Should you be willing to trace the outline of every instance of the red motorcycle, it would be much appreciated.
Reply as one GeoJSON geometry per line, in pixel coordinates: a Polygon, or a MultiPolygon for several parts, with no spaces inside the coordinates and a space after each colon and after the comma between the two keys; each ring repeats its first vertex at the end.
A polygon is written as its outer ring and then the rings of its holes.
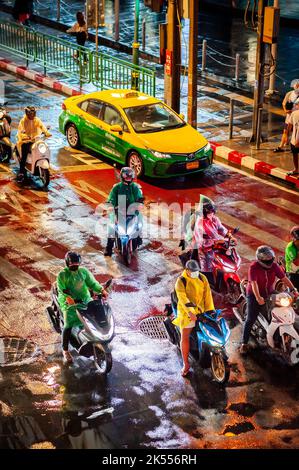
{"type": "Polygon", "coordinates": [[[242,293],[241,288],[241,281],[238,273],[241,263],[241,258],[236,249],[236,242],[232,236],[240,230],[236,228],[231,232],[230,232],[226,239],[216,242],[212,248],[214,252],[214,258],[212,263],[213,271],[212,273],[213,277],[213,285],[211,286],[216,292],[223,293],[225,297],[225,301],[233,305],[237,304],[237,303],[240,298],[242,293]]]}

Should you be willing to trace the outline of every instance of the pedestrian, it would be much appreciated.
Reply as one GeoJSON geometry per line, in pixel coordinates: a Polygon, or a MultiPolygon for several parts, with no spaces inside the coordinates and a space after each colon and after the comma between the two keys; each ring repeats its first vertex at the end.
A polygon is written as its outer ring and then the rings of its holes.
{"type": "Polygon", "coordinates": [[[12,13],[13,18],[19,23],[29,27],[30,25],[30,21],[29,23],[30,18],[33,13],[34,9],[34,0],[15,0],[15,1],[12,13]]]}
{"type": "Polygon", "coordinates": [[[290,176],[297,176],[297,178],[299,174],[298,165],[299,143],[299,102],[295,105],[295,109],[292,113],[290,117],[290,121],[288,125],[288,129],[290,134],[292,131],[291,142],[291,151],[293,155],[293,161],[294,169],[286,174],[290,176]]]}
{"type": "Polygon", "coordinates": [[[290,133],[288,124],[290,123],[291,114],[295,107],[299,102],[299,79],[296,79],[291,82],[291,87],[294,89],[288,92],[287,92],[282,103],[283,110],[286,114],[284,128],[282,137],[279,146],[273,151],[277,153],[279,152],[283,152],[285,148],[289,141],[289,137],[290,133]]]}
{"type": "MultiPolygon", "coordinates": [[[[77,22],[70,28],[65,32],[69,33],[72,34],[72,33],[76,35],[77,44],[82,47],[84,47],[88,36],[88,31],[87,24],[85,18],[84,13],[79,11],[76,15],[77,22]]],[[[86,62],[86,56],[84,52],[84,59],[86,62]]],[[[78,51],[78,57],[80,54],[80,48],[78,51]]]]}

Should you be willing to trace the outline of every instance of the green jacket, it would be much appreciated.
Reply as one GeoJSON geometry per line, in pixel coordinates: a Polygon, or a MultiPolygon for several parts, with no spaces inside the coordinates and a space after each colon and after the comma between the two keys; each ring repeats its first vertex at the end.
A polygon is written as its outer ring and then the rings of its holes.
{"type": "Polygon", "coordinates": [[[118,206],[118,196],[126,196],[127,209],[132,203],[136,203],[139,199],[143,197],[141,186],[138,184],[133,182],[128,185],[121,182],[114,185],[109,195],[107,202],[112,204],[114,207],[118,206]]]}
{"type": "Polygon", "coordinates": [[[299,266],[294,265],[294,261],[299,257],[299,251],[296,247],[292,240],[286,247],[285,252],[286,272],[289,273],[294,273],[299,272],[299,266]]]}
{"type": "Polygon", "coordinates": [[[98,293],[102,293],[103,287],[96,280],[89,270],[83,267],[79,267],[78,271],[72,272],[67,266],[59,273],[57,278],[58,300],[60,306],[63,312],[64,316],[65,327],[70,327],[82,324],[76,314],[76,307],[67,304],[66,298],[70,297],[74,299],[77,304],[78,302],[85,304],[91,300],[90,290],[98,293]]]}

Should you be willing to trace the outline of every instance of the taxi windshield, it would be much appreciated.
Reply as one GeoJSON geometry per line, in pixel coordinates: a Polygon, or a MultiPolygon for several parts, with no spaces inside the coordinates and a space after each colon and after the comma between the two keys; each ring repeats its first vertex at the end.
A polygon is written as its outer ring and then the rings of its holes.
{"type": "Polygon", "coordinates": [[[185,126],[187,124],[170,109],[165,106],[162,102],[152,104],[125,108],[124,111],[136,133],[144,133],[164,131],[185,126]]]}

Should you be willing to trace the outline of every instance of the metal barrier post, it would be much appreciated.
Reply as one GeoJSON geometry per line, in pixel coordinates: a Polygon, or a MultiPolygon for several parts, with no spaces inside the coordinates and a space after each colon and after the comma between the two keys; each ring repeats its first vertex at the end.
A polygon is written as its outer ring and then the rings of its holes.
{"type": "Polygon", "coordinates": [[[234,99],[230,99],[230,103],[229,120],[229,139],[231,140],[233,137],[233,128],[234,110],[234,99]]]}
{"type": "Polygon", "coordinates": [[[61,14],[61,4],[60,0],[57,0],[57,22],[61,21],[60,20],[61,14]]]}
{"type": "Polygon", "coordinates": [[[261,137],[262,119],[263,108],[260,107],[258,110],[258,114],[257,131],[256,144],[255,149],[259,150],[260,148],[261,137]]]}
{"type": "Polygon", "coordinates": [[[142,22],[142,49],[145,50],[146,44],[146,24],[145,17],[142,22]]]}
{"type": "Polygon", "coordinates": [[[202,43],[202,71],[204,71],[206,67],[206,62],[207,46],[207,40],[204,39],[202,43]]]}
{"type": "Polygon", "coordinates": [[[45,44],[46,40],[45,36],[42,37],[43,53],[43,59],[44,75],[48,74],[47,73],[47,69],[46,64],[47,63],[46,58],[46,51],[47,49],[45,44]]]}
{"type": "Polygon", "coordinates": [[[235,62],[235,80],[237,81],[239,80],[240,68],[240,54],[238,53],[236,53],[235,62]]]}

